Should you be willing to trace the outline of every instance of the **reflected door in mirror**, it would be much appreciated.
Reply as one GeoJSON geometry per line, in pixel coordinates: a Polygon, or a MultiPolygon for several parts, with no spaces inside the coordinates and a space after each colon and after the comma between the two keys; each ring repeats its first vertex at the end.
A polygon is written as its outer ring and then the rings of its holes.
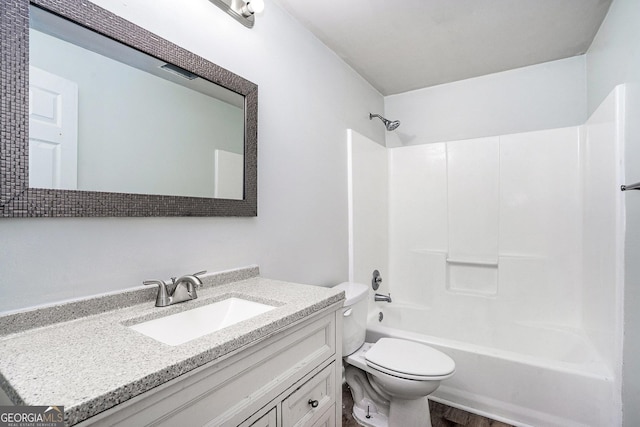
{"type": "Polygon", "coordinates": [[[29,180],[31,187],[77,190],[77,158],[78,88],[76,83],[30,65],[29,86],[29,180]]]}

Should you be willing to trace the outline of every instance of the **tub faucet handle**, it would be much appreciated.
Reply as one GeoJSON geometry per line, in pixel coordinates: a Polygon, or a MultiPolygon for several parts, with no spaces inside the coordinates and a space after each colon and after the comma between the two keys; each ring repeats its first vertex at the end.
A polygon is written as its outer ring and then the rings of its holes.
{"type": "Polygon", "coordinates": [[[372,274],[372,282],[371,280],[373,291],[377,291],[379,287],[382,282],[382,278],[379,271],[378,270],[374,270],[372,274]]]}

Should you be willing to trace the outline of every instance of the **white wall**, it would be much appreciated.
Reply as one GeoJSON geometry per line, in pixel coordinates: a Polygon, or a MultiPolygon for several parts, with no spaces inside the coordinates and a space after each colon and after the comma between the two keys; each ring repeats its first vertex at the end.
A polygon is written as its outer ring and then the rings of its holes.
{"type": "Polygon", "coordinates": [[[458,140],[580,125],[586,121],[585,64],[584,55],[522,68],[385,97],[385,116],[391,120],[401,120],[401,125],[396,131],[388,133],[386,143],[388,147],[458,140]]]}
{"type": "Polygon", "coordinates": [[[351,128],[374,140],[382,140],[384,132],[380,124],[369,120],[368,111],[383,111],[383,97],[326,47],[271,1],[267,0],[266,9],[252,30],[246,29],[207,0],[196,0],[187,4],[166,0],[139,0],[130,3],[98,0],[97,4],[254,82],[259,85],[258,162],[258,218],[101,218],[3,219],[0,223],[0,260],[3,297],[0,301],[0,312],[141,285],[143,279],[162,278],[206,268],[212,271],[259,263],[263,276],[319,285],[332,285],[348,279],[347,155],[345,129],[351,128]]]}
{"type": "MultiPolygon", "coordinates": [[[[640,100],[640,11],[640,3],[636,0],[614,0],[600,29],[587,53],[587,70],[588,104],[589,112],[593,112],[616,85],[623,83],[627,85],[625,106],[626,114],[624,166],[626,183],[640,182],[640,100]]],[[[639,192],[632,192],[624,195],[626,207],[624,310],[623,406],[624,426],[635,426],[640,424],[640,366],[638,362],[640,356],[640,298],[640,196],[639,192]]]]}

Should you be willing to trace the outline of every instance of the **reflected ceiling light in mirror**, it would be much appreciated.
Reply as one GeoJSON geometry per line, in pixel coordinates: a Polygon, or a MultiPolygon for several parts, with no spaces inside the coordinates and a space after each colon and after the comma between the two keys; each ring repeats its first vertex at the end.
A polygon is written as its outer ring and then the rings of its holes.
{"type": "Polygon", "coordinates": [[[160,66],[160,68],[175,75],[177,75],[188,80],[193,80],[199,77],[195,74],[190,72],[182,68],[169,63],[165,63],[165,64],[160,66]]]}
{"type": "Polygon", "coordinates": [[[260,14],[264,9],[264,0],[251,0],[247,1],[241,0],[209,0],[246,27],[251,28],[254,26],[255,18],[255,14],[260,14]]]}

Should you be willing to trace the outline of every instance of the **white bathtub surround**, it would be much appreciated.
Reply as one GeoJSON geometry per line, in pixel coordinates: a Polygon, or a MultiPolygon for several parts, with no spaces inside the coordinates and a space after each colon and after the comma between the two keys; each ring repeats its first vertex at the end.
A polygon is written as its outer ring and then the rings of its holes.
{"type": "Polygon", "coordinates": [[[466,301],[459,311],[484,317],[508,318],[528,312],[527,320],[539,320],[541,310],[550,312],[545,319],[577,325],[579,304],[575,289],[578,282],[580,251],[580,218],[579,185],[578,128],[564,128],[555,130],[390,149],[390,251],[391,292],[401,301],[432,306],[435,297],[448,310],[466,301]],[[407,168],[425,169],[425,181],[405,178],[407,168]],[[418,194],[425,201],[418,207],[413,197],[418,194]],[[417,166],[416,159],[431,158],[417,166]],[[413,158],[411,165],[404,164],[408,156],[413,158]],[[425,288],[429,288],[429,297],[425,300],[425,288]]]}
{"type": "MultiPolygon", "coordinates": [[[[384,293],[389,292],[386,280],[388,257],[388,194],[387,149],[382,145],[377,143],[353,130],[349,129],[347,133],[348,183],[349,205],[349,280],[367,284],[371,283],[373,270],[379,270],[383,278],[383,282],[377,292],[384,293]]],[[[370,300],[373,301],[373,292],[371,291],[370,300]]]]}
{"type": "MultiPolygon", "coordinates": [[[[582,327],[597,350],[613,370],[615,392],[615,408],[621,408],[620,395],[622,376],[623,319],[624,289],[625,202],[639,196],[633,192],[629,194],[619,191],[620,185],[625,183],[623,160],[625,140],[625,125],[637,119],[631,115],[627,121],[619,119],[627,117],[628,85],[618,85],[607,97],[591,116],[585,125],[580,147],[583,191],[583,236],[582,327]]],[[[638,262],[631,257],[628,262],[638,262]]],[[[636,218],[628,220],[634,222],[636,218]]]]}
{"type": "MultiPolygon", "coordinates": [[[[430,343],[450,355],[461,366],[455,377],[445,382],[434,396],[447,404],[516,424],[553,426],[586,425],[608,426],[620,424],[620,399],[623,205],[620,191],[624,117],[624,87],[618,87],[584,125],[483,138],[392,148],[388,149],[389,251],[386,286],[393,296],[393,304],[376,303],[373,324],[411,333],[407,338],[430,343]],[[385,318],[379,325],[376,317],[381,310],[385,318]]],[[[374,331],[370,339],[404,332],[374,331]]]]}
{"type": "Polygon", "coordinates": [[[477,140],[470,140],[451,142],[447,144],[447,177],[448,249],[446,262],[447,286],[450,290],[483,295],[496,295],[498,285],[498,222],[500,166],[500,140],[496,137],[477,140]]]}

